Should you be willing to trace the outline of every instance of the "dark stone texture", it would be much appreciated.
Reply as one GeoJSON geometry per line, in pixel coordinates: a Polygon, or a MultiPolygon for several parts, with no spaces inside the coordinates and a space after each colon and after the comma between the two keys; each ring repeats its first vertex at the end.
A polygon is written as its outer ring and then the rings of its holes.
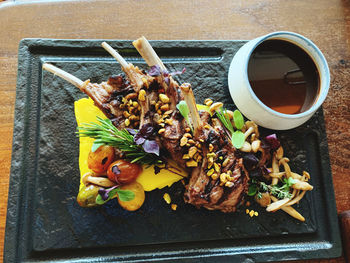
{"type": "MultiPolygon", "coordinates": [[[[292,170],[300,173],[306,169],[312,176],[311,183],[316,187],[296,207],[307,220],[303,224],[282,212],[268,213],[254,203],[250,208],[259,212],[259,217],[249,218],[242,209],[232,215],[215,211],[199,210],[182,202],[183,185],[179,183],[172,187],[146,193],[146,201],[142,208],[134,213],[120,209],[115,199],[102,207],[89,209],[80,207],[75,200],[79,186],[79,170],[78,165],[79,145],[75,133],[74,101],[85,96],[78,89],[50,73],[41,71],[42,62],[50,62],[84,80],[88,78],[95,82],[106,80],[110,75],[121,73],[120,66],[100,46],[101,41],[26,39],[20,45],[12,165],[6,231],[5,262],[20,262],[27,261],[52,262],[56,260],[66,260],[72,262],[84,259],[88,262],[152,260],[161,259],[165,262],[180,260],[184,262],[246,262],[333,257],[340,256],[341,249],[327,145],[322,110],[318,111],[311,120],[297,129],[276,132],[285,150],[285,155],[290,158],[292,170]],[[163,192],[168,192],[179,206],[175,213],[162,199],[163,192]]],[[[186,67],[187,71],[176,79],[192,83],[198,103],[208,97],[221,101],[229,108],[234,108],[227,86],[227,72],[232,57],[245,41],[156,41],[152,44],[171,72],[186,67]]],[[[141,67],[145,65],[132,46],[130,41],[109,41],[126,59],[141,67]]],[[[261,129],[262,133],[266,135],[276,131],[261,129]]]]}

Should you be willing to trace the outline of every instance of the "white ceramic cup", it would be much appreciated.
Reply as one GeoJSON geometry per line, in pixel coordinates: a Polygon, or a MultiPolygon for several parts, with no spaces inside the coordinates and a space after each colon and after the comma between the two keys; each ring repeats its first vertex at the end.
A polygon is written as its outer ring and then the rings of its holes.
{"type": "Polygon", "coordinates": [[[252,120],[260,126],[271,129],[280,130],[284,130],[294,128],[304,123],[311,117],[324,101],[328,93],[330,81],[330,75],[328,66],[326,60],[321,52],[313,42],[301,35],[290,32],[275,32],[259,37],[248,42],[240,48],[233,58],[229,69],[228,80],[229,90],[232,98],[235,104],[238,108],[248,119],[252,120]],[[297,114],[286,114],[275,111],[267,106],[256,96],[251,87],[248,78],[248,64],[252,53],[258,45],[267,40],[281,40],[289,42],[301,48],[309,55],[316,65],[319,75],[319,91],[317,97],[311,107],[305,111],[297,114]]]}

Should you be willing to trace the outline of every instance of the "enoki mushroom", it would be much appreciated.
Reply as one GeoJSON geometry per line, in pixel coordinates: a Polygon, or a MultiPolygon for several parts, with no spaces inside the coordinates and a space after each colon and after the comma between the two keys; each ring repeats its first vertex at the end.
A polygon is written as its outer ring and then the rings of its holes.
{"type": "Polygon", "coordinates": [[[256,197],[257,202],[261,205],[266,207],[266,211],[270,212],[274,212],[280,209],[287,213],[293,217],[301,221],[305,221],[305,218],[293,208],[291,206],[299,202],[304,196],[306,192],[312,190],[313,186],[308,183],[310,176],[306,171],[303,171],[303,175],[300,175],[291,171],[291,169],[288,163],[289,159],[283,156],[283,149],[281,145],[276,151],[273,156],[272,163],[272,172],[267,175],[267,179],[271,179],[271,186],[276,185],[280,179],[281,182],[284,179],[293,178],[293,184],[291,185],[292,193],[290,198],[285,198],[281,200],[278,199],[270,193],[265,194],[264,199],[268,198],[272,200],[272,203],[266,203],[260,202],[256,197]],[[283,167],[284,171],[280,171],[281,166],[283,167]]]}

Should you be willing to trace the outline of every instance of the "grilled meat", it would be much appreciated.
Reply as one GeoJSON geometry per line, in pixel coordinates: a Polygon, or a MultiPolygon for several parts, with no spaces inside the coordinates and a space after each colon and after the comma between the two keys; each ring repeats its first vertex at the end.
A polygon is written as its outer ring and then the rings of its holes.
{"type": "Polygon", "coordinates": [[[219,120],[210,117],[208,113],[199,115],[196,106],[192,90],[190,84],[185,85],[181,85],[181,89],[184,95],[185,100],[189,108],[194,130],[194,136],[197,141],[202,141],[201,151],[203,158],[199,166],[193,169],[190,178],[184,197],[185,201],[197,207],[203,207],[212,210],[220,210],[224,212],[233,212],[242,200],[244,195],[247,192],[249,176],[243,165],[243,159],[236,156],[236,151],[231,142],[228,138],[219,120]]]}
{"type": "MultiPolygon", "coordinates": [[[[84,83],[80,88],[82,92],[86,93],[90,98],[94,100],[94,104],[105,114],[107,118],[111,119],[115,126],[119,128],[125,128],[125,122],[126,116],[122,114],[125,110],[125,106],[123,105],[126,99],[124,98],[130,98],[134,96],[133,94],[138,95],[134,92],[134,88],[130,85],[129,81],[125,79],[122,75],[110,76],[107,82],[103,82],[99,84],[86,81],[84,83]]],[[[138,115],[139,110],[135,108],[134,114],[138,115]]],[[[133,127],[135,123],[132,123],[131,127],[133,127]]]]}
{"type": "Polygon", "coordinates": [[[153,127],[157,141],[163,150],[179,165],[190,170],[190,177],[184,197],[185,201],[199,208],[203,207],[210,210],[220,210],[224,212],[233,212],[242,200],[248,188],[248,174],[244,167],[242,158],[238,158],[236,151],[222,124],[218,119],[211,117],[208,112],[198,112],[194,96],[190,84],[185,83],[179,86],[169,73],[146,39],[142,37],[133,44],[151,68],[149,73],[142,71],[137,67],[127,62],[115,51],[107,43],[103,43],[103,47],[117,59],[126,75],[126,79],[122,75],[110,77],[107,82],[99,84],[93,84],[88,81],[83,82],[75,77],[45,63],[44,68],[66,79],[86,93],[113,123],[118,128],[130,127],[140,129],[145,125],[153,127]],[[189,109],[193,132],[175,106],[184,99],[189,109]]]}

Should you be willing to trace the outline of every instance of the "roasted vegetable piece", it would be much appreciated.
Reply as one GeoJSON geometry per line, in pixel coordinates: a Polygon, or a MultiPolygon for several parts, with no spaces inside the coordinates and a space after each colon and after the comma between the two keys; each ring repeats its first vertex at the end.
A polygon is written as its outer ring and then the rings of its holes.
{"type": "Polygon", "coordinates": [[[109,166],[114,160],[115,152],[113,147],[103,145],[94,151],[90,151],[88,157],[88,167],[93,171],[100,174],[106,172],[109,166]]]}
{"type": "Polygon", "coordinates": [[[133,192],[134,192],[135,196],[133,200],[129,201],[121,201],[118,197],[118,202],[122,208],[123,208],[129,211],[134,211],[138,209],[143,205],[145,198],[145,193],[143,188],[141,184],[137,182],[132,182],[134,183],[124,185],[119,188],[122,190],[129,190],[133,192]]]}
{"type": "Polygon", "coordinates": [[[79,192],[77,199],[78,204],[83,207],[89,207],[96,206],[96,199],[100,187],[94,185],[90,185],[88,186],[84,186],[79,192]]]}
{"type": "Polygon", "coordinates": [[[142,170],[141,166],[135,163],[131,163],[125,160],[120,159],[112,163],[109,167],[107,173],[108,177],[110,180],[119,184],[127,184],[131,183],[136,180],[136,178],[141,174],[142,170]]]}

